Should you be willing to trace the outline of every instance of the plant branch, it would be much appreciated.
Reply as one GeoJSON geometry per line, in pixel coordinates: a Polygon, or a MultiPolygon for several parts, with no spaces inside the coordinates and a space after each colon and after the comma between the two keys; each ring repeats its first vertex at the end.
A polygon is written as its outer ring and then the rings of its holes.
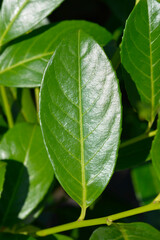
{"type": "Polygon", "coordinates": [[[41,230],[37,232],[36,233],[37,236],[45,236],[69,230],[77,228],[79,228],[93,226],[106,224],[104,225],[111,225],[112,223],[112,221],[118,220],[123,218],[147,212],[160,209],[160,199],[157,197],[153,202],[147,205],[133,209],[123,212],[112,215],[105,217],[94,219],[89,220],[77,221],[59,226],[42,230],[41,230]]]}
{"type": "Polygon", "coordinates": [[[4,106],[5,113],[7,118],[7,121],[10,129],[11,128],[14,126],[14,123],[10,107],[7,96],[5,87],[4,86],[0,86],[0,88],[2,99],[4,106]]]}
{"type": "Polygon", "coordinates": [[[153,130],[155,131],[147,132],[145,133],[136,137],[126,141],[122,143],[121,142],[120,148],[122,148],[127,147],[127,146],[135,143],[150,137],[152,137],[156,135],[157,130],[153,130]]]}

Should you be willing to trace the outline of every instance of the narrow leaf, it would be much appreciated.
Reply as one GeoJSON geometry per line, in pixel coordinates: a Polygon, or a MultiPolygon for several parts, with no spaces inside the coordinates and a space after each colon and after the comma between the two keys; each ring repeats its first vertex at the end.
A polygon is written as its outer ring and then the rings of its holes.
{"type": "Polygon", "coordinates": [[[81,206],[84,211],[102,192],[106,186],[113,172],[116,160],[117,150],[120,134],[120,129],[121,109],[119,91],[116,77],[109,61],[100,46],[87,34],[82,31],[76,31],[64,39],[49,62],[45,73],[40,95],[40,118],[43,135],[57,178],[68,194],[81,206]]]}
{"type": "Polygon", "coordinates": [[[156,135],[152,145],[151,152],[152,159],[153,165],[154,168],[157,175],[160,181],[160,114],[159,116],[158,123],[158,127],[156,135]]]}
{"type": "Polygon", "coordinates": [[[1,220],[1,224],[5,224],[7,222],[12,222],[17,216],[22,219],[26,217],[40,202],[43,198],[47,191],[53,179],[53,171],[44,146],[40,129],[39,125],[33,125],[25,123],[18,124],[6,133],[3,138],[0,145],[0,160],[7,160],[7,168],[5,181],[4,185],[4,189],[0,203],[1,220]]]}
{"type": "Polygon", "coordinates": [[[3,186],[5,178],[6,167],[6,163],[4,162],[0,162],[0,196],[1,198],[1,194],[3,190],[3,186]]]}
{"type": "Polygon", "coordinates": [[[118,240],[116,239],[125,240],[143,240],[141,239],[148,240],[156,240],[160,239],[160,232],[156,229],[150,225],[145,223],[140,222],[137,222],[133,223],[122,223],[114,224],[109,227],[101,227],[95,230],[92,235],[90,239],[91,240],[118,240]]]}
{"type": "Polygon", "coordinates": [[[11,40],[23,34],[34,27],[35,26],[48,15],[57,7],[64,1],[62,0],[11,0],[13,1],[7,0],[3,0],[1,11],[1,17],[0,24],[1,22],[0,34],[0,46],[1,46],[11,40]]]}
{"type": "Polygon", "coordinates": [[[121,53],[122,59],[122,63],[131,76],[136,85],[142,101],[150,110],[149,118],[146,120],[150,120],[150,126],[153,122],[156,114],[160,105],[160,48],[160,3],[156,0],[141,0],[136,6],[128,19],[125,29],[122,44],[122,49],[121,53]]]}
{"type": "Polygon", "coordinates": [[[108,31],[96,24],[84,21],[65,21],[60,23],[41,34],[28,40],[19,43],[7,48],[0,57],[0,84],[7,86],[22,87],[32,87],[39,86],[41,83],[42,75],[47,64],[49,60],[56,48],[60,42],[66,35],[66,34],[75,30],[82,29],[90,35],[94,37],[97,42],[101,45],[105,45],[111,40],[112,36],[108,31]]]}

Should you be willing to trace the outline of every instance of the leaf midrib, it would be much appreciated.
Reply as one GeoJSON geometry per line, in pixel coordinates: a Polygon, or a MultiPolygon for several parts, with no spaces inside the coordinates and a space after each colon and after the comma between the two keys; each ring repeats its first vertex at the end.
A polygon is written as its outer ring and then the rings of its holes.
{"type": "Polygon", "coordinates": [[[8,25],[1,37],[0,42],[0,46],[3,45],[3,40],[6,35],[9,31],[17,18],[26,5],[30,0],[26,0],[19,9],[13,18],[8,25]]]}
{"type": "Polygon", "coordinates": [[[82,182],[82,211],[85,211],[86,207],[86,188],[85,171],[84,152],[84,144],[83,127],[83,122],[82,105],[82,95],[81,90],[82,92],[81,83],[81,70],[80,53],[80,29],[78,32],[78,73],[79,91],[79,112],[80,130],[80,137],[81,155],[81,164],[82,182]]]}
{"type": "MultiPolygon", "coordinates": [[[[5,223],[7,216],[14,200],[14,198],[16,194],[17,190],[19,186],[22,174],[23,174],[24,169],[22,166],[22,170],[21,168],[18,178],[18,180],[15,187],[11,198],[7,208],[4,215],[2,219],[2,226],[5,223]]],[[[36,124],[33,128],[31,136],[29,142],[26,153],[24,158],[24,162],[23,164],[25,167],[28,161],[28,157],[32,142],[36,126],[36,124]]]]}
{"type": "MultiPolygon", "coordinates": [[[[153,68],[152,66],[153,62],[152,55],[152,51],[151,36],[151,30],[150,23],[151,25],[150,20],[149,13],[149,9],[148,10],[148,19],[149,25],[148,23],[149,31],[149,41],[150,57],[150,70],[151,86],[151,121],[150,119],[151,124],[153,123],[154,119],[154,107],[155,103],[154,98],[154,88],[153,73],[153,68]]],[[[148,2],[147,0],[147,4],[148,6],[148,2]]],[[[148,7],[149,8],[149,5],[148,7]]]]}

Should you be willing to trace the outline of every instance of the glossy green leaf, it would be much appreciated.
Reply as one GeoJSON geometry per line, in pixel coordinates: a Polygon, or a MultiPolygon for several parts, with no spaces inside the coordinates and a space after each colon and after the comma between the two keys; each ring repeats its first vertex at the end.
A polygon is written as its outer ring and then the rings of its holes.
{"type": "Polygon", "coordinates": [[[108,31],[96,24],[84,21],[65,21],[60,23],[41,34],[28,40],[19,43],[7,48],[0,57],[0,84],[7,86],[22,87],[32,87],[39,86],[41,83],[42,75],[47,64],[49,60],[56,48],[60,42],[66,35],[69,32],[80,29],[84,30],[85,32],[94,37],[97,42],[101,45],[105,45],[111,40],[112,36],[108,31]]]}
{"type": "Polygon", "coordinates": [[[118,154],[118,157],[116,165],[116,170],[121,170],[135,167],[145,162],[147,159],[150,153],[151,146],[152,144],[153,138],[147,138],[129,145],[128,146],[120,147],[118,154]]]}
{"type": "Polygon", "coordinates": [[[17,216],[22,219],[26,217],[41,201],[48,190],[53,179],[53,171],[44,146],[40,129],[39,125],[34,125],[25,123],[18,124],[6,133],[3,138],[0,144],[0,160],[7,160],[7,168],[5,181],[4,185],[4,189],[0,203],[1,220],[1,224],[5,224],[7,222],[12,222],[17,216]]]}
{"type": "Polygon", "coordinates": [[[120,223],[114,224],[109,227],[101,227],[95,230],[90,238],[90,240],[118,240],[116,239],[123,240],[156,240],[160,239],[160,232],[156,229],[150,225],[145,223],[140,222],[137,222],[133,223],[120,223]]]}
{"type": "Polygon", "coordinates": [[[154,168],[157,175],[160,181],[160,116],[159,114],[158,125],[158,129],[154,140],[152,145],[151,154],[153,165],[154,168]]]}
{"type": "Polygon", "coordinates": [[[132,170],[132,180],[136,195],[137,199],[139,200],[142,205],[150,203],[156,197],[160,191],[160,182],[157,177],[153,168],[152,164],[149,162],[145,164],[132,170]]]}
{"type": "Polygon", "coordinates": [[[113,172],[116,160],[117,150],[120,134],[120,129],[121,109],[119,91],[116,77],[109,61],[100,46],[87,34],[82,31],[76,31],[64,39],[64,40],[57,49],[50,61],[45,72],[40,95],[40,118],[43,135],[57,178],[68,194],[84,209],[92,203],[102,192],[106,186],[113,172]]]}
{"type": "Polygon", "coordinates": [[[11,0],[13,1],[7,0],[3,0],[1,11],[1,17],[0,24],[1,22],[0,35],[0,46],[17,37],[23,34],[34,27],[35,26],[48,15],[57,7],[64,1],[62,0],[11,0]]]}
{"type": "Polygon", "coordinates": [[[150,110],[149,118],[148,119],[152,125],[154,119],[160,105],[160,48],[160,3],[156,0],[141,0],[136,6],[127,21],[122,42],[122,49],[121,53],[122,59],[122,63],[131,76],[136,85],[142,101],[150,110]]]}
{"type": "Polygon", "coordinates": [[[1,194],[3,190],[3,186],[5,178],[6,167],[6,163],[4,162],[0,162],[0,196],[1,198],[1,194]]]}

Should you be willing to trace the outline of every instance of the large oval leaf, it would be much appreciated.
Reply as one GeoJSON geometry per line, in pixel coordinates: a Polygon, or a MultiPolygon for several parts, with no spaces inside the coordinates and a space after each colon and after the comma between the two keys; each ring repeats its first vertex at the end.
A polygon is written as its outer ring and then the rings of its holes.
{"type": "Polygon", "coordinates": [[[41,34],[35,37],[25,41],[21,42],[10,47],[6,49],[0,57],[0,84],[7,86],[22,87],[32,87],[39,86],[41,83],[42,75],[47,64],[50,58],[61,40],[65,37],[67,33],[76,30],[81,29],[88,33],[89,35],[93,36],[100,45],[105,45],[112,39],[112,35],[106,30],[102,27],[96,24],[84,21],[65,21],[60,23],[41,34]]]}
{"type": "Polygon", "coordinates": [[[3,0],[1,11],[1,17],[0,24],[1,22],[0,35],[0,46],[17,37],[23,34],[34,27],[35,26],[43,19],[48,15],[57,7],[64,1],[62,0],[11,0],[13,1],[7,0],[3,0]]]}
{"type": "Polygon", "coordinates": [[[120,134],[120,127],[121,111],[119,91],[116,77],[109,61],[100,46],[88,35],[81,31],[76,31],[64,39],[51,59],[45,73],[40,96],[40,118],[42,130],[46,145],[58,179],[68,194],[85,210],[102,192],[111,177],[115,165],[117,150],[120,134]]]}
{"type": "Polygon", "coordinates": [[[122,43],[122,49],[121,53],[123,65],[130,74],[133,80],[136,84],[138,90],[142,101],[150,111],[149,117],[150,125],[153,123],[156,114],[160,105],[160,48],[160,3],[156,0],[141,0],[136,6],[130,16],[128,20],[126,25],[122,43]]]}
{"type": "Polygon", "coordinates": [[[90,239],[91,240],[118,240],[116,239],[123,240],[143,240],[141,239],[148,240],[156,240],[160,239],[160,232],[156,229],[150,225],[145,223],[140,222],[136,222],[134,223],[128,223],[130,224],[122,223],[114,224],[109,227],[101,227],[94,231],[90,239]]]}
{"type": "Polygon", "coordinates": [[[152,145],[151,152],[152,159],[153,165],[154,169],[155,167],[155,172],[156,172],[159,179],[160,181],[160,114],[159,116],[158,123],[158,127],[156,135],[152,145]]]}
{"type": "Polygon", "coordinates": [[[0,202],[1,220],[1,224],[5,224],[5,222],[12,222],[17,216],[17,214],[19,218],[25,218],[40,202],[43,198],[47,191],[53,179],[53,171],[44,146],[40,128],[38,125],[34,125],[25,123],[18,124],[6,133],[3,138],[0,144],[0,159],[5,160],[9,159],[7,162],[7,166],[6,177],[4,185],[4,190],[0,202]]]}

